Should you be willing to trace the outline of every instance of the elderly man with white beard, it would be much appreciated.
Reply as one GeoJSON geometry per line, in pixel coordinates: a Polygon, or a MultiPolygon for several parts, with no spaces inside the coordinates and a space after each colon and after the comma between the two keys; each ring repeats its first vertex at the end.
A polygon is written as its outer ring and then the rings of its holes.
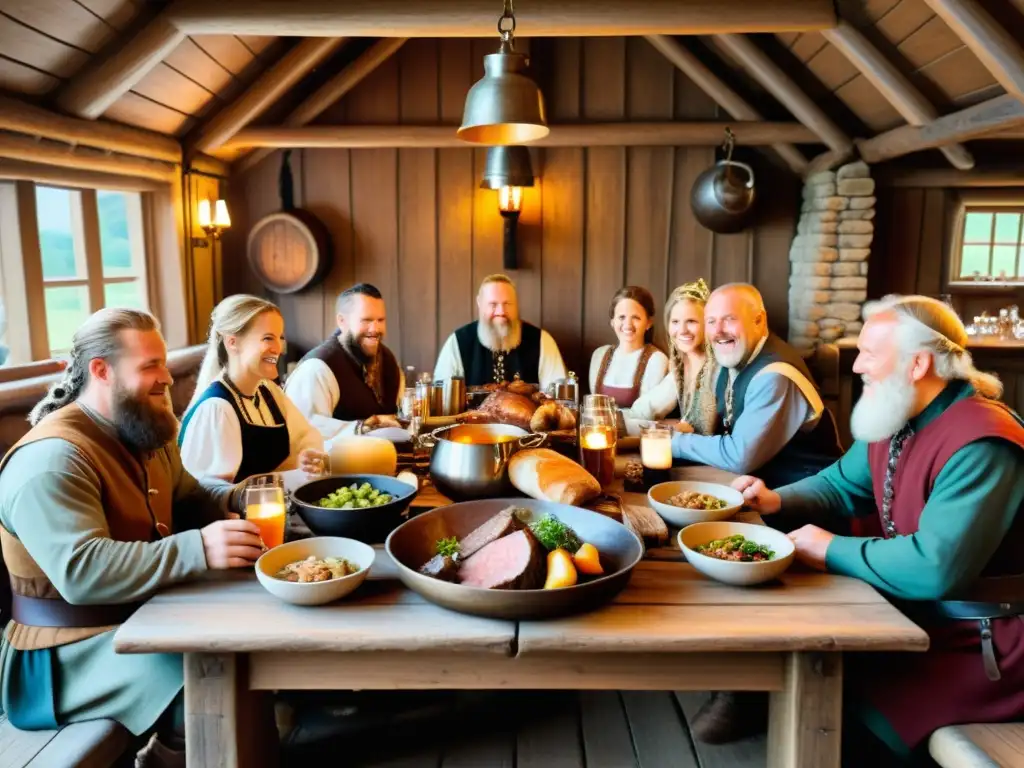
{"type": "Polygon", "coordinates": [[[566,369],[556,342],[548,332],[520,319],[516,287],[506,275],[497,274],[484,277],[476,299],[479,320],[462,326],[449,336],[438,356],[434,372],[435,381],[459,376],[464,377],[467,386],[478,386],[512,380],[517,376],[525,382],[537,384],[545,390],[553,383],[566,377],[566,369]]]}
{"type": "MultiPolygon", "coordinates": [[[[930,732],[953,723],[1014,721],[1024,717],[1024,517],[1024,425],[1018,415],[997,400],[1003,388],[995,377],[977,371],[966,348],[968,337],[956,313],[939,301],[921,296],[890,296],[867,305],[854,372],[862,376],[866,388],[852,415],[853,446],[837,463],[813,477],[773,490],[754,477],[741,477],[733,484],[762,516],[795,510],[813,515],[823,526],[807,525],[790,533],[799,559],[813,568],[860,579],[874,586],[930,633],[931,647],[925,654],[880,655],[852,659],[848,677],[857,695],[857,714],[893,753],[906,757],[923,748],[930,732]],[[857,517],[877,520],[879,536],[840,536],[829,532],[830,522],[857,517]]],[[[707,708],[706,735],[717,741],[744,734],[755,720],[749,697],[727,694],[707,708]],[[743,711],[745,724],[734,718],[743,711]]]]}
{"type": "Polygon", "coordinates": [[[772,485],[780,485],[813,475],[837,459],[842,452],[832,414],[824,407],[811,374],[798,351],[768,330],[766,310],[760,293],[750,284],[734,283],[721,286],[711,293],[704,310],[705,334],[721,367],[716,386],[718,417],[714,436],[692,434],[692,427],[683,421],[675,427],[683,433],[673,437],[673,457],[713,466],[739,474],[756,473],[772,485]]]}

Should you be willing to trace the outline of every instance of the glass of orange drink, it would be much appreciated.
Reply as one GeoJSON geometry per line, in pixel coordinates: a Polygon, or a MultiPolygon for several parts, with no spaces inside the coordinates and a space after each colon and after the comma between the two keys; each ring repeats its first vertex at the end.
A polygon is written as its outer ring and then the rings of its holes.
{"type": "Polygon", "coordinates": [[[286,520],[285,490],[282,476],[275,474],[268,474],[250,477],[244,490],[245,496],[246,519],[257,525],[264,545],[269,549],[283,544],[286,520]]]}

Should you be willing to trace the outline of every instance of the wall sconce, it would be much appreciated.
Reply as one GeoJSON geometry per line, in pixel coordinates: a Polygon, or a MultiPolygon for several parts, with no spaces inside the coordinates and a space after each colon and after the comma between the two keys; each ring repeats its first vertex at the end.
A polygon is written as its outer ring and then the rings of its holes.
{"type": "Polygon", "coordinates": [[[518,260],[517,227],[523,200],[523,187],[534,187],[534,177],[528,148],[521,146],[498,146],[489,148],[481,188],[498,190],[498,210],[504,221],[503,269],[516,269],[518,260]]]}
{"type": "MultiPolygon", "coordinates": [[[[214,203],[211,217],[211,202],[208,198],[198,202],[197,222],[206,234],[215,241],[219,240],[224,229],[230,228],[231,221],[225,200],[219,199],[214,203]]],[[[209,242],[203,238],[192,238],[193,247],[209,247],[209,242]]]]}

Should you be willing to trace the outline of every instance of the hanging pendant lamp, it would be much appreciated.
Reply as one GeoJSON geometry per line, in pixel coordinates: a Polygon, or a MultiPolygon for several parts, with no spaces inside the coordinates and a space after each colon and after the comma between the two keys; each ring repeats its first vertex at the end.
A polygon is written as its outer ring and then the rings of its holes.
{"type": "Polygon", "coordinates": [[[543,95],[537,85],[526,74],[527,56],[514,52],[513,36],[516,27],[511,0],[505,0],[503,13],[497,25],[501,40],[499,52],[484,56],[485,75],[471,87],[466,98],[463,120],[457,134],[461,139],[470,143],[497,146],[527,143],[546,136],[550,130],[546,123],[543,95]]]}

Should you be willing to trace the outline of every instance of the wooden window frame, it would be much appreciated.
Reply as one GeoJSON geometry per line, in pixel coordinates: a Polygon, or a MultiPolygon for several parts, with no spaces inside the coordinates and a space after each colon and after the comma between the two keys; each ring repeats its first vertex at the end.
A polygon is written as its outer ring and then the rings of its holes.
{"type": "Polygon", "coordinates": [[[78,195],[79,205],[71,205],[72,229],[77,261],[81,247],[85,277],[45,280],[43,275],[35,182],[19,180],[12,183],[0,183],[0,272],[3,276],[4,295],[8,324],[8,342],[11,365],[35,363],[52,359],[45,305],[45,289],[53,287],[87,286],[89,293],[89,312],[94,312],[105,306],[105,286],[111,284],[139,282],[148,311],[155,313],[156,302],[155,235],[153,230],[152,193],[138,189],[115,190],[138,194],[137,198],[129,196],[129,240],[142,247],[143,256],[134,275],[104,277],[98,215],[97,190],[43,181],[37,185],[68,190],[78,195]],[[28,335],[15,336],[11,328],[27,328],[28,335]]]}
{"type": "MultiPolygon", "coordinates": [[[[962,192],[959,196],[956,215],[953,225],[952,248],[947,260],[949,269],[948,290],[959,292],[975,290],[988,291],[994,289],[1017,290],[1024,288],[1024,277],[1008,280],[984,279],[976,280],[960,276],[964,243],[966,216],[968,212],[989,213],[1021,213],[1021,220],[1018,238],[1024,233],[1024,189],[1009,188],[996,190],[972,190],[962,192]]],[[[1024,242],[1018,248],[1016,270],[1018,274],[1024,261],[1024,242]]],[[[993,216],[992,235],[994,239],[995,216],[993,216]]],[[[994,240],[987,243],[992,249],[994,240]]],[[[990,249],[990,266],[993,253],[990,249]]]]}

